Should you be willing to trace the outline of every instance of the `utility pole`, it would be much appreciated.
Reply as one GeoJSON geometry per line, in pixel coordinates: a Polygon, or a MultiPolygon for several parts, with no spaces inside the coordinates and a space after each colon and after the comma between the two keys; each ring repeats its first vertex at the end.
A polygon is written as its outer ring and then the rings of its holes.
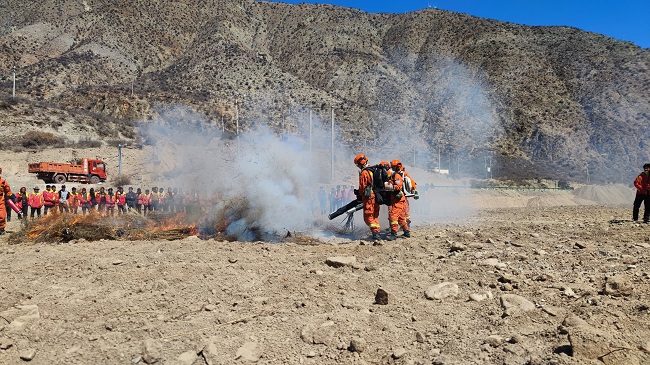
{"type": "Polygon", "coordinates": [[[416,164],[416,147],[414,144],[413,149],[413,166],[417,165],[416,164]]]}
{"type": "Polygon", "coordinates": [[[13,85],[12,94],[12,98],[15,98],[16,90],[16,67],[14,64],[13,69],[13,85]]]}
{"type": "Polygon", "coordinates": [[[312,144],[312,130],[313,126],[312,121],[312,111],[310,108],[309,115],[309,151],[310,163],[313,163],[312,144]]]}
{"type": "Polygon", "coordinates": [[[238,105],[238,101],[235,101],[235,105],[236,121],[236,128],[237,146],[237,152],[239,155],[240,147],[239,126],[239,118],[238,105]]]}
{"type": "Polygon", "coordinates": [[[331,183],[335,182],[334,181],[334,106],[331,106],[331,183]]]}
{"type": "Polygon", "coordinates": [[[122,146],[126,146],[128,144],[121,145],[123,144],[118,144],[118,176],[122,175],[121,174],[121,161],[122,155],[121,150],[122,146]]]}

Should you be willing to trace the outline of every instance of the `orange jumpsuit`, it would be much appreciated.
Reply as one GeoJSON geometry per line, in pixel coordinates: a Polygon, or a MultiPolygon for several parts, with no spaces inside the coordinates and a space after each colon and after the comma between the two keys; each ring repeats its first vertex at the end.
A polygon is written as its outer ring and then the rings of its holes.
{"type": "Polygon", "coordinates": [[[393,173],[391,176],[391,182],[393,185],[393,189],[396,194],[392,195],[391,200],[391,204],[388,210],[389,219],[391,231],[397,232],[400,225],[405,232],[409,230],[408,224],[406,220],[407,199],[402,192],[403,182],[403,176],[399,173],[393,173]]]}
{"type": "Polygon", "coordinates": [[[378,218],[380,210],[380,206],[376,201],[374,192],[371,191],[373,180],[372,174],[369,170],[365,169],[359,173],[359,192],[361,193],[363,205],[363,215],[364,221],[370,228],[371,232],[376,233],[380,233],[380,226],[378,218]],[[367,187],[370,187],[371,195],[366,197],[364,193],[367,187]]]}
{"type": "Polygon", "coordinates": [[[7,215],[5,203],[5,198],[13,194],[11,190],[9,185],[5,179],[0,178],[0,229],[3,230],[6,226],[6,219],[7,215]]]}

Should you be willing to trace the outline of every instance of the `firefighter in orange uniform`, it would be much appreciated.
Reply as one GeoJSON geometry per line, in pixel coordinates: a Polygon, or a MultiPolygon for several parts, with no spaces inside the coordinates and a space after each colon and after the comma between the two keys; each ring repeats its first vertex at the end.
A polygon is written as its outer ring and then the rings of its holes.
{"type": "Polygon", "coordinates": [[[386,239],[391,241],[396,239],[398,230],[401,225],[405,237],[410,237],[410,233],[407,221],[406,220],[406,211],[407,199],[403,191],[403,176],[399,173],[401,164],[400,160],[391,160],[391,168],[392,172],[390,178],[390,182],[386,187],[387,190],[392,190],[393,194],[391,197],[391,204],[389,207],[390,232],[386,239]]]}
{"type": "MultiPolygon", "coordinates": [[[[404,166],[400,162],[399,167],[399,172],[402,176],[406,183],[407,179],[410,183],[409,191],[406,191],[406,186],[404,190],[405,192],[413,194],[412,197],[416,200],[420,199],[417,190],[417,185],[414,179],[409,175],[404,166]]],[[[407,196],[406,204],[405,213],[407,224],[410,225],[411,223],[410,208],[410,204],[407,196]]]]}
{"type": "MultiPolygon", "coordinates": [[[[8,183],[4,178],[0,177],[0,235],[5,234],[5,232],[7,213],[5,203],[5,199],[14,199],[15,201],[15,196],[14,196],[8,183]]],[[[2,168],[0,168],[0,174],[2,174],[2,168]]]]}
{"type": "Polygon", "coordinates": [[[355,165],[360,169],[359,178],[359,193],[361,194],[363,205],[363,213],[364,221],[369,227],[371,231],[373,240],[380,240],[380,225],[378,220],[380,207],[375,198],[374,192],[372,188],[373,182],[373,177],[371,172],[366,168],[368,165],[368,158],[363,154],[359,154],[354,159],[355,165]]]}

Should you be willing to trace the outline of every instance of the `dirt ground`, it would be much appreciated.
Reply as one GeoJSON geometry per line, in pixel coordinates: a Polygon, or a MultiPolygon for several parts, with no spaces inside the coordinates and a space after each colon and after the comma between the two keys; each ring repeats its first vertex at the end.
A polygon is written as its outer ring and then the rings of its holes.
{"type": "MultiPolygon", "coordinates": [[[[65,244],[25,242],[9,246],[6,235],[0,238],[0,364],[73,364],[231,364],[236,363],[295,364],[650,364],[650,226],[631,222],[628,205],[566,205],[568,193],[538,193],[484,192],[480,200],[485,204],[460,223],[428,224],[412,229],[413,238],[374,242],[362,239],[296,240],[280,243],[215,241],[191,237],[176,241],[73,241],[65,244]],[[388,298],[377,294],[383,289],[388,298]]],[[[595,198],[592,191],[572,192],[573,199],[595,198]]],[[[7,229],[14,232],[21,227],[14,219],[7,229]]]]}

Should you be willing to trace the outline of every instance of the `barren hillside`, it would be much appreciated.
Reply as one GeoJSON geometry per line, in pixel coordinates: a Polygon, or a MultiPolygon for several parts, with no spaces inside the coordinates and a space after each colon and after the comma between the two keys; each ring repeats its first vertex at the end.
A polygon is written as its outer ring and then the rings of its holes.
{"type": "MultiPolygon", "coordinates": [[[[650,156],[648,146],[650,114],[650,51],[629,43],[568,27],[528,27],[431,9],[405,14],[369,14],[358,10],[322,5],[296,5],[247,1],[122,2],[116,1],[48,1],[41,3],[8,0],[0,14],[0,66],[3,95],[11,93],[11,66],[17,65],[17,93],[32,110],[18,116],[0,108],[0,120],[4,123],[22,123],[23,129],[35,129],[48,120],[42,102],[69,113],[91,112],[116,119],[94,118],[97,131],[100,124],[147,120],[156,114],[155,105],[183,104],[206,115],[207,120],[233,131],[237,115],[243,130],[264,121],[279,131],[304,134],[309,109],[326,122],[334,105],[342,144],[364,147],[368,150],[390,146],[401,159],[417,150],[423,167],[437,165],[437,151],[446,157],[441,167],[469,176],[482,174],[486,156],[495,160],[494,173],[501,177],[528,176],[585,180],[590,171],[593,181],[627,181],[650,156]]],[[[134,138],[135,133],[106,133],[116,127],[101,127],[97,138],[134,138]]]]}

